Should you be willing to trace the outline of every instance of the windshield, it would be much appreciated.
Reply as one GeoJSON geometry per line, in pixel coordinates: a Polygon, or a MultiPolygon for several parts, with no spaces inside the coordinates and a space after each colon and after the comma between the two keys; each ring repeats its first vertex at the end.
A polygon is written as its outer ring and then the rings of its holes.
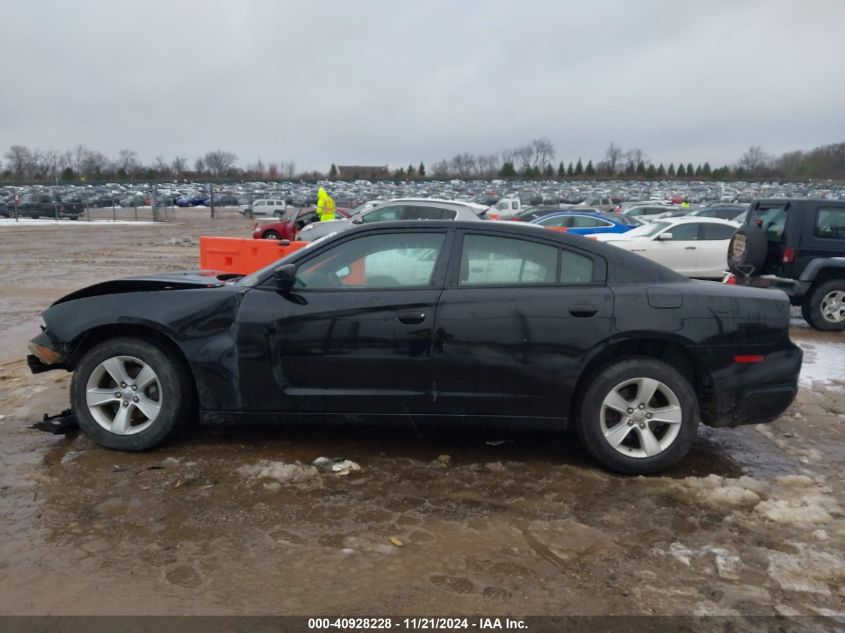
{"type": "Polygon", "coordinates": [[[252,287],[256,285],[262,277],[266,276],[270,272],[285,262],[290,257],[295,254],[299,253],[325,241],[329,238],[337,234],[339,232],[333,232],[308,243],[300,249],[260,269],[238,279],[233,283],[247,287],[252,287]]]}
{"type": "Polygon", "coordinates": [[[656,223],[645,224],[629,231],[624,234],[627,237],[651,237],[655,235],[670,226],[670,224],[665,222],[654,222],[656,223]]]}

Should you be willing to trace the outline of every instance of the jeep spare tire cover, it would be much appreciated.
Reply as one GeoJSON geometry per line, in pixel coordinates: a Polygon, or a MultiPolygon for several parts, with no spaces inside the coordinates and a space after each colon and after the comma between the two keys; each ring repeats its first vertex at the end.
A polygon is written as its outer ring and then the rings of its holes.
{"type": "Polygon", "coordinates": [[[750,276],[761,271],[766,261],[768,246],[767,238],[759,226],[744,224],[737,229],[729,244],[727,262],[730,272],[739,276],[750,276]]]}

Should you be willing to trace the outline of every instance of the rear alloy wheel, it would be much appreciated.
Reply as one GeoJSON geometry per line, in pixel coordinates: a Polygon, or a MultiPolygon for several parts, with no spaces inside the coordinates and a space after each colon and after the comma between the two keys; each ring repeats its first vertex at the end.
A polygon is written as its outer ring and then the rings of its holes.
{"type": "Polygon", "coordinates": [[[689,383],[680,372],[664,362],[646,358],[624,360],[608,367],[599,373],[588,387],[581,401],[581,413],[577,428],[582,443],[594,457],[610,469],[629,474],[648,474],[662,470],[676,463],[689,451],[696,436],[698,421],[698,409],[696,397],[689,383]]]}
{"type": "Polygon", "coordinates": [[[263,239],[274,240],[280,240],[281,236],[275,231],[271,230],[264,232],[263,239]]]}
{"type": "Polygon", "coordinates": [[[141,340],[129,338],[116,338],[96,345],[84,356],[75,369],[71,385],[71,403],[82,430],[97,443],[108,448],[130,451],[139,451],[154,447],[170,437],[191,419],[194,405],[193,390],[186,372],[178,363],[174,363],[159,347],[141,340]]]}
{"type": "Polygon", "coordinates": [[[806,297],[802,305],[802,314],[806,320],[813,328],[824,331],[838,331],[845,330],[845,280],[834,279],[821,284],[806,297]]]}

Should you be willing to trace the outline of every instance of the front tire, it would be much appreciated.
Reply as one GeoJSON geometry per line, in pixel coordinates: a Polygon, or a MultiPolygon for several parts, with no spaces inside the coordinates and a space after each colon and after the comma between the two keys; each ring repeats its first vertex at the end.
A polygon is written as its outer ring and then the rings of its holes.
{"type": "Polygon", "coordinates": [[[815,329],[823,331],[840,331],[845,330],[845,280],[834,279],[818,285],[802,302],[802,314],[806,321],[815,329]]]}
{"type": "Polygon", "coordinates": [[[281,236],[276,232],[271,230],[270,231],[266,231],[263,236],[263,239],[274,240],[281,240],[281,236]]]}
{"type": "Polygon", "coordinates": [[[609,469],[626,474],[650,474],[666,469],[679,461],[687,454],[696,438],[699,419],[699,411],[696,396],[687,379],[673,367],[664,362],[648,358],[634,358],[613,364],[600,371],[588,385],[580,400],[580,414],[576,427],[580,441],[592,456],[609,469]]]}
{"type": "Polygon", "coordinates": [[[110,339],[98,344],[88,351],[76,366],[71,383],[71,405],[81,428],[96,443],[107,448],[126,451],[143,451],[154,447],[171,438],[188,424],[195,410],[193,388],[186,368],[159,347],[145,341],[128,337],[110,339]]]}

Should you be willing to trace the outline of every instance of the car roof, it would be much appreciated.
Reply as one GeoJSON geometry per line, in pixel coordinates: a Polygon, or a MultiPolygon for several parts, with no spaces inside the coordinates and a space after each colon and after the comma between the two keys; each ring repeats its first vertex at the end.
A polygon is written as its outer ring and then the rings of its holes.
{"type": "Polygon", "coordinates": [[[418,204],[433,203],[459,205],[476,209],[481,210],[489,208],[489,206],[476,203],[452,199],[424,198],[395,198],[381,201],[378,206],[399,203],[411,203],[418,204]]]}
{"type": "Polygon", "coordinates": [[[656,221],[664,223],[679,224],[694,222],[702,223],[725,224],[733,226],[736,226],[736,223],[729,220],[725,220],[720,218],[714,218],[703,216],[681,216],[683,217],[669,218],[662,218],[656,221]]]}

